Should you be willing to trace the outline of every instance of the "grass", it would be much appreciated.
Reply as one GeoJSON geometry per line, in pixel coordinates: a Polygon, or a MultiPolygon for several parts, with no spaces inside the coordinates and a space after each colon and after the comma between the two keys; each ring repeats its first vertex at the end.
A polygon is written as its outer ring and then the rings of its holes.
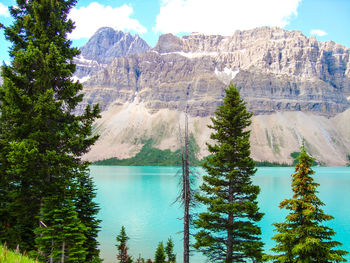
{"type": "Polygon", "coordinates": [[[39,261],[31,259],[24,255],[22,255],[18,253],[7,249],[6,244],[5,246],[1,245],[0,246],[0,262],[3,263],[39,263],[39,261]]]}

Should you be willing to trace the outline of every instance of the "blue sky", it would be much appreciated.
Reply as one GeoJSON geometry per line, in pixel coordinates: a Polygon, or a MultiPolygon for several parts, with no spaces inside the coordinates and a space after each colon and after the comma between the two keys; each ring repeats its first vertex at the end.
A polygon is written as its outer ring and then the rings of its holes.
{"type": "MultiPolygon", "coordinates": [[[[154,47],[161,33],[172,33],[179,36],[193,32],[198,32],[208,34],[232,35],[236,29],[243,30],[263,26],[275,26],[291,30],[299,30],[307,36],[315,35],[319,41],[332,40],[350,48],[350,0],[128,0],[124,1],[118,0],[85,0],[78,1],[77,5],[70,13],[71,17],[76,23],[77,28],[70,37],[73,41],[74,45],[79,47],[84,44],[99,27],[106,26],[140,35],[150,45],[154,47]]],[[[8,13],[7,7],[15,4],[15,0],[0,0],[0,22],[6,25],[11,24],[11,18],[8,13]]],[[[9,61],[8,50],[10,44],[5,39],[2,31],[0,31],[0,61],[9,61]]]]}

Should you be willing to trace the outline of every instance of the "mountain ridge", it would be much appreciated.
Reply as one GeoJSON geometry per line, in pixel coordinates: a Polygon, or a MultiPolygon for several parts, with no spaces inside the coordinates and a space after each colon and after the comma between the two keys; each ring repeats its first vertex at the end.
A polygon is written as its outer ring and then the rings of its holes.
{"type": "MultiPolygon", "coordinates": [[[[257,114],[265,114],[280,110],[310,111],[324,116],[331,117],[349,108],[350,104],[347,98],[350,96],[350,77],[349,49],[332,42],[319,43],[315,38],[308,38],[296,31],[288,31],[280,29],[261,28],[254,30],[238,32],[231,37],[195,35],[179,38],[170,34],[160,36],[156,47],[140,55],[116,58],[110,66],[101,71],[99,75],[86,84],[86,96],[90,96],[89,90],[99,88],[101,94],[108,93],[112,98],[110,102],[121,103],[133,101],[136,91],[139,101],[147,102],[149,109],[155,111],[161,108],[176,108],[183,111],[185,106],[182,102],[188,98],[187,107],[192,115],[197,114],[203,116],[212,115],[222,98],[224,89],[231,80],[241,89],[241,96],[246,99],[249,109],[257,114]],[[179,98],[176,102],[169,102],[169,90],[179,98]],[[204,91],[211,93],[211,99],[203,102],[204,91]],[[113,87],[113,91],[109,91],[109,87],[113,87]],[[246,80],[250,81],[248,86],[246,80]]],[[[103,109],[108,108],[109,104],[99,99],[103,109]]]]}
{"type": "Polygon", "coordinates": [[[80,80],[80,82],[85,82],[94,74],[110,65],[115,58],[122,57],[126,57],[135,54],[141,54],[149,50],[150,48],[146,42],[137,35],[133,35],[128,32],[119,31],[109,27],[103,27],[98,29],[83,47],[81,47],[81,54],[74,59],[77,66],[77,70],[74,76],[74,80],[80,80]]]}
{"type": "Polygon", "coordinates": [[[101,134],[99,141],[91,149],[85,158],[92,161],[116,157],[120,159],[134,157],[142,148],[143,142],[152,139],[154,148],[175,151],[179,148],[178,127],[183,121],[184,111],[189,114],[191,131],[199,147],[198,159],[208,155],[205,144],[209,139],[210,130],[207,126],[217,107],[221,104],[225,89],[231,80],[239,89],[241,96],[247,103],[248,110],[254,112],[251,137],[251,146],[252,157],[258,161],[289,163],[293,161],[290,154],[298,151],[302,138],[305,138],[307,150],[321,163],[328,165],[347,165],[347,156],[350,152],[350,126],[342,123],[350,123],[350,59],[350,49],[334,42],[319,42],[313,37],[308,38],[298,31],[288,31],[283,29],[262,27],[250,30],[238,31],[231,36],[215,36],[194,34],[180,38],[170,34],[161,35],[155,47],[140,53],[116,57],[106,64],[97,63],[99,68],[91,73],[84,83],[84,101],[79,105],[78,112],[82,111],[86,104],[100,103],[103,117],[95,123],[95,132],[101,134]]]}

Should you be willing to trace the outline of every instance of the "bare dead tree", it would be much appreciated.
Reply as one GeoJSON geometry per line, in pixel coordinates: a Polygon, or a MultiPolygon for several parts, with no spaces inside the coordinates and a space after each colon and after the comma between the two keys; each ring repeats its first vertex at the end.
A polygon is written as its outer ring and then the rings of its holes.
{"type": "Polygon", "coordinates": [[[182,136],[181,128],[179,128],[181,151],[182,171],[181,169],[180,191],[179,195],[175,201],[182,203],[181,204],[184,208],[184,215],[183,220],[184,226],[183,235],[184,233],[183,242],[184,247],[183,262],[185,263],[189,263],[190,249],[190,234],[191,216],[190,209],[195,205],[194,201],[194,197],[195,191],[193,188],[194,179],[196,175],[191,169],[189,156],[190,156],[189,138],[188,125],[188,116],[186,112],[185,117],[185,122],[184,133],[182,136]]]}

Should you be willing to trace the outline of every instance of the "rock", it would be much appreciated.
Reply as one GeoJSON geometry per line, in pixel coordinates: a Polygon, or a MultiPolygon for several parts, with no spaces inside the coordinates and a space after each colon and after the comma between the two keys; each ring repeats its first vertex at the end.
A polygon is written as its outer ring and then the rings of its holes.
{"type": "Polygon", "coordinates": [[[249,109],[256,114],[264,114],[279,111],[304,111],[330,117],[347,109],[350,105],[347,99],[350,95],[349,56],[350,52],[348,48],[331,42],[317,42],[314,37],[307,38],[298,31],[289,31],[277,28],[269,28],[265,27],[246,31],[238,31],[232,36],[225,37],[216,35],[210,36],[195,34],[179,38],[171,34],[162,35],[154,49],[140,55],[119,58],[104,71],[90,80],[86,85],[85,91],[86,97],[84,103],[92,101],[97,88],[109,100],[98,100],[103,110],[108,108],[112,104],[121,104],[135,100],[144,103],[150,111],[155,112],[160,109],[175,109],[183,111],[187,108],[189,113],[194,116],[211,116],[221,101],[224,89],[231,80],[240,88],[242,97],[246,99],[249,109]]]}
{"type": "Polygon", "coordinates": [[[96,61],[101,64],[110,64],[115,58],[120,57],[125,57],[134,54],[141,54],[145,52],[150,49],[147,43],[137,35],[134,36],[129,33],[125,33],[121,31],[115,31],[114,29],[107,27],[103,27],[98,30],[81,49],[81,54],[85,59],[92,60],[96,61]]]}
{"type": "Polygon", "coordinates": [[[180,38],[170,34],[160,36],[156,47],[144,53],[119,57],[84,83],[84,99],[80,106],[79,112],[88,104],[99,103],[103,111],[103,118],[96,123],[96,132],[101,133],[101,138],[85,158],[92,160],[114,157],[123,158],[135,155],[141,149],[143,140],[151,138],[156,141],[155,148],[175,150],[178,146],[178,126],[184,113],[188,113],[192,122],[190,129],[201,149],[198,156],[202,157],[208,154],[205,144],[209,139],[210,130],[206,126],[224,97],[224,90],[231,81],[239,88],[241,96],[247,103],[248,109],[254,112],[251,141],[252,145],[252,156],[258,161],[283,162],[291,163],[290,153],[298,150],[302,138],[306,139],[310,153],[320,161],[328,165],[346,165],[346,155],[350,153],[350,130],[340,122],[348,122],[350,107],[350,49],[333,42],[318,42],[314,37],[308,38],[298,31],[289,31],[277,28],[264,27],[251,30],[237,31],[233,36],[206,35],[194,34],[180,38]]]}
{"type": "MultiPolygon", "coordinates": [[[[305,113],[301,111],[277,112],[253,116],[252,120],[250,142],[251,140],[251,156],[257,161],[265,161],[292,164],[293,160],[290,154],[294,152],[299,152],[302,140],[304,138],[307,151],[319,162],[325,165],[347,165],[347,156],[350,152],[350,108],[348,110],[332,118],[328,118],[310,113],[305,113]]],[[[177,110],[161,109],[156,112],[150,112],[143,103],[131,103],[127,102],[122,105],[114,105],[102,113],[102,118],[95,123],[95,131],[99,133],[100,137],[98,141],[84,158],[91,161],[106,159],[114,157],[121,159],[133,157],[141,150],[144,140],[152,139],[154,147],[164,150],[169,149],[173,151],[179,149],[179,126],[184,124],[184,113],[177,110]]],[[[209,135],[213,131],[206,126],[211,123],[210,117],[190,116],[189,121],[189,130],[200,148],[197,157],[201,159],[208,154],[206,142],[210,142],[209,135]]]]}
{"type": "Polygon", "coordinates": [[[149,50],[150,48],[144,40],[137,35],[132,35],[129,33],[120,32],[108,27],[103,27],[98,30],[81,49],[81,54],[74,59],[77,66],[77,69],[74,76],[82,82],[86,81],[93,75],[107,67],[115,58],[122,57],[126,57],[135,54],[141,54],[149,50]]]}

